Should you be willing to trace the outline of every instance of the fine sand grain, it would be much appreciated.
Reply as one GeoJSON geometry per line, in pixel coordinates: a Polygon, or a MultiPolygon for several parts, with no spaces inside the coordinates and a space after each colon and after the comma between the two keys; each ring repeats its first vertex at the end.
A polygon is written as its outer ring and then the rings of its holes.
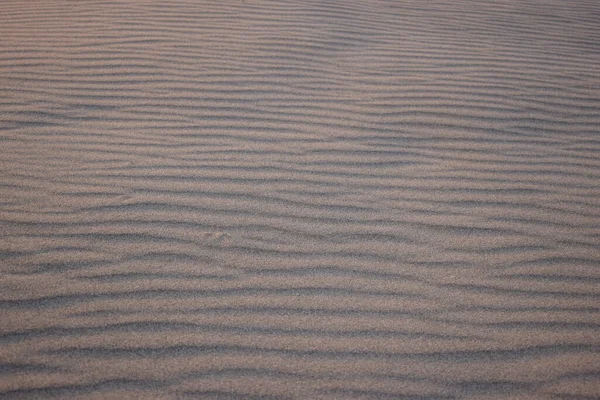
{"type": "Polygon", "coordinates": [[[0,398],[401,399],[591,399],[600,396],[600,4],[597,0],[402,1],[356,0],[116,1],[0,1],[0,398]]]}

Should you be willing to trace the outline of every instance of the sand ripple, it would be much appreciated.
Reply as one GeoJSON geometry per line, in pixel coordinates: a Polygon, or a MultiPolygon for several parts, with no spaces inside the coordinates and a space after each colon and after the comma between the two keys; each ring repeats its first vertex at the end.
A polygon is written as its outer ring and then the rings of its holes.
{"type": "Polygon", "coordinates": [[[600,394],[600,91],[600,4],[595,1],[261,1],[4,1],[0,10],[0,398],[106,398],[367,399],[528,398],[591,399],[600,394]]]}

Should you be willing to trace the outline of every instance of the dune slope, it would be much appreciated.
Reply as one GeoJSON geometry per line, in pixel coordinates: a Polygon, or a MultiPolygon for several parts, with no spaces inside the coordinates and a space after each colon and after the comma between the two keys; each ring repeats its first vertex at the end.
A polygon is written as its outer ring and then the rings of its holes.
{"type": "Polygon", "coordinates": [[[3,1],[0,5],[0,398],[446,399],[450,398],[588,399],[600,395],[600,7],[598,1],[304,1],[3,1]]]}

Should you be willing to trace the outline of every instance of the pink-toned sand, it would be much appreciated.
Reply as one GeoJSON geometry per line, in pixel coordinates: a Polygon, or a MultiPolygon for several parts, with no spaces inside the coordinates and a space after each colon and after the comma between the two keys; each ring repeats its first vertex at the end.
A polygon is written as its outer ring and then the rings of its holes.
{"type": "Polygon", "coordinates": [[[593,399],[600,393],[600,1],[374,1],[189,1],[1,1],[0,6],[0,398],[396,399],[593,399]]]}

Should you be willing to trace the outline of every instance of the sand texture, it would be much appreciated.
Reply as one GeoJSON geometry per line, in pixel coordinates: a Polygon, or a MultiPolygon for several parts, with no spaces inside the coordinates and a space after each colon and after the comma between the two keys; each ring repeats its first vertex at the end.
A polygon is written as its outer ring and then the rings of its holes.
{"type": "Polygon", "coordinates": [[[346,0],[125,1],[1,0],[0,5],[0,398],[159,399],[591,399],[600,397],[600,2],[595,0],[454,1],[346,0]]]}

